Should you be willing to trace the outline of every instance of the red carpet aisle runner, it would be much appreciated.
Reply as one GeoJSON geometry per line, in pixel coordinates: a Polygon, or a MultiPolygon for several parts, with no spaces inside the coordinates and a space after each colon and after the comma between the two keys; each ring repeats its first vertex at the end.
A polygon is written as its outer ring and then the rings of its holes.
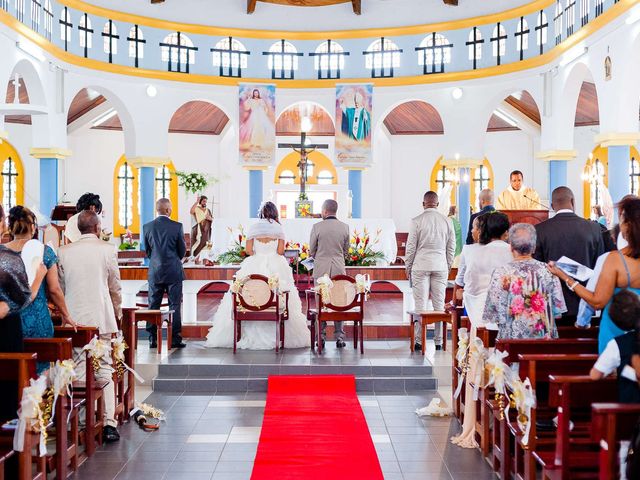
{"type": "Polygon", "coordinates": [[[268,382],[268,392],[262,428],[251,480],[328,480],[377,480],[383,477],[376,451],[362,410],[357,397],[354,376],[270,376],[268,382]]]}

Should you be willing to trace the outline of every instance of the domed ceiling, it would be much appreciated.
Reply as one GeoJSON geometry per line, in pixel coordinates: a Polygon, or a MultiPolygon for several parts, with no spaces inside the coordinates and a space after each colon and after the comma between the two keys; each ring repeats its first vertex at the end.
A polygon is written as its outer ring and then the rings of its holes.
{"type": "Polygon", "coordinates": [[[344,30],[370,28],[395,27],[442,22],[497,13],[533,2],[525,0],[127,0],[86,0],[91,4],[118,11],[184,23],[252,29],[303,31],[344,30]]]}

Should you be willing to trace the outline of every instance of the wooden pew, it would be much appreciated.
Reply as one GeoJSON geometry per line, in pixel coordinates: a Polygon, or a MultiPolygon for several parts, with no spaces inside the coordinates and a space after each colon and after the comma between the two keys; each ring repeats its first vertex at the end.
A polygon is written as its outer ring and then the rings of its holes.
{"type": "MultiPolygon", "coordinates": [[[[67,478],[69,469],[76,472],[80,464],[79,435],[79,410],[85,401],[74,399],[73,405],[68,395],[59,395],[55,407],[55,416],[53,425],[56,437],[56,454],[47,456],[49,470],[55,470],[57,479],[63,480],[67,478]],[[68,425],[71,427],[69,431],[68,425]]],[[[59,360],[69,360],[73,358],[72,343],[70,338],[37,338],[33,339],[27,338],[24,342],[24,351],[37,354],[38,360],[53,363],[59,360]]]]}
{"type": "MultiPolygon", "coordinates": [[[[73,383],[74,398],[83,399],[86,401],[86,423],[83,438],[85,445],[85,452],[88,457],[92,456],[95,451],[97,444],[102,444],[103,417],[104,415],[104,397],[103,390],[106,384],[105,382],[96,382],[92,365],[87,352],[84,352],[86,363],[86,374],[83,380],[79,379],[73,383]]],[[[54,327],[54,336],[57,338],[70,338],[73,348],[82,348],[90,342],[95,335],[98,335],[98,329],[90,327],[77,327],[77,333],[72,327],[54,327]]]]}
{"type": "Polygon", "coordinates": [[[516,422],[509,422],[510,443],[514,445],[513,456],[513,472],[516,479],[536,480],[536,461],[532,453],[538,450],[548,450],[552,448],[554,440],[552,434],[545,432],[538,433],[536,423],[540,414],[546,420],[552,420],[556,413],[549,405],[549,375],[587,375],[598,358],[598,354],[518,354],[519,368],[519,379],[529,378],[536,395],[536,407],[531,410],[529,441],[526,446],[523,442],[523,437],[516,422]]]}
{"type": "Polygon", "coordinates": [[[620,477],[620,466],[618,461],[619,445],[620,440],[629,440],[640,417],[640,404],[606,403],[593,403],[592,408],[592,439],[599,444],[599,480],[615,479],[620,477]]]}
{"type": "Polygon", "coordinates": [[[573,326],[557,326],[558,333],[559,339],[582,338],[591,338],[596,339],[598,338],[599,330],[598,328],[580,329],[573,326]]]}
{"type": "MultiPolygon", "coordinates": [[[[133,369],[135,369],[136,359],[136,331],[135,312],[138,308],[123,308],[123,316],[120,327],[125,341],[129,348],[125,352],[125,362],[133,369]]],[[[118,418],[121,423],[129,420],[129,412],[135,407],[135,393],[136,379],[132,372],[128,372],[125,376],[116,383],[117,403],[123,405],[123,410],[118,418]]],[[[118,408],[115,413],[119,415],[118,408]]]]}
{"type": "Polygon", "coordinates": [[[616,401],[618,393],[615,378],[610,377],[597,381],[591,380],[589,376],[578,376],[550,375],[549,405],[557,408],[558,427],[555,434],[555,450],[534,452],[535,459],[543,468],[543,479],[558,480],[566,480],[575,476],[597,476],[599,459],[598,444],[592,439],[591,428],[591,403],[607,402],[616,401]],[[574,424],[574,428],[570,431],[570,419],[574,424]]]}
{"type": "Polygon", "coordinates": [[[511,363],[517,361],[518,354],[536,354],[540,353],[559,354],[574,354],[597,353],[597,339],[586,338],[564,339],[561,338],[557,339],[519,339],[497,340],[495,345],[496,349],[507,352],[509,355],[505,359],[505,363],[511,363]]]}
{"type": "MultiPolygon", "coordinates": [[[[37,355],[30,353],[0,353],[0,381],[7,382],[16,382],[18,387],[18,402],[22,397],[22,390],[29,385],[29,380],[35,377],[37,355]]],[[[28,431],[25,435],[23,451],[18,453],[18,480],[46,480],[46,458],[33,453],[39,442],[39,434],[28,431]],[[33,469],[34,462],[36,466],[34,473],[33,469]]],[[[12,449],[14,430],[0,430],[0,444],[6,449],[12,449]]],[[[3,423],[12,419],[3,417],[0,421],[3,423]]]]}

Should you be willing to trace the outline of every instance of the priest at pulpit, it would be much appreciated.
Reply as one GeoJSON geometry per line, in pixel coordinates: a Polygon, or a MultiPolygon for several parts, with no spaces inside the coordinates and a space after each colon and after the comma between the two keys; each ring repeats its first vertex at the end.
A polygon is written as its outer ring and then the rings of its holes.
{"type": "Polygon", "coordinates": [[[533,210],[544,209],[544,206],[540,203],[540,199],[538,193],[533,188],[525,186],[523,180],[523,173],[518,170],[513,170],[510,175],[510,186],[499,195],[496,206],[498,210],[533,210]]]}

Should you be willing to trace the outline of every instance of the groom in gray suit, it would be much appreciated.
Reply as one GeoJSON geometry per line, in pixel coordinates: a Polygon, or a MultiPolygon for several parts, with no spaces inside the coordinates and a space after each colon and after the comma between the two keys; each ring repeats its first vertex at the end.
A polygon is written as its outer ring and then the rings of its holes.
{"type": "MultiPolygon", "coordinates": [[[[326,274],[330,277],[346,273],[345,260],[349,247],[349,226],[336,218],[338,204],[335,200],[327,199],[322,206],[322,215],[323,221],[317,223],[312,227],[310,242],[310,253],[314,260],[313,276],[315,281],[326,274]]],[[[336,348],[345,348],[343,322],[335,322],[335,328],[336,348]]],[[[323,348],[325,340],[326,321],[321,325],[323,348]]]]}

